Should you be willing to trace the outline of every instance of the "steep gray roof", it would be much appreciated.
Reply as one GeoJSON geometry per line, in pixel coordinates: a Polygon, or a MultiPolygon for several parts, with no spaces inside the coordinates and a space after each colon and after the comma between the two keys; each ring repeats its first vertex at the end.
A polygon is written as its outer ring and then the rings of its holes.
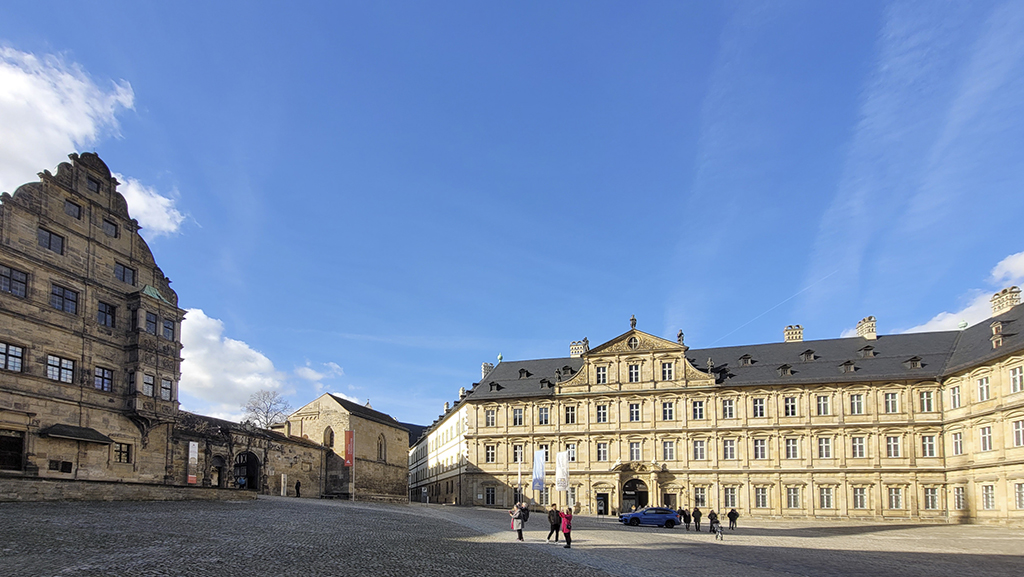
{"type": "Polygon", "coordinates": [[[492,398],[498,399],[554,396],[554,387],[559,381],[558,371],[562,372],[561,380],[566,380],[579,371],[583,365],[583,358],[568,357],[546,359],[515,361],[503,361],[496,366],[479,383],[475,385],[467,398],[476,401],[492,398]]]}
{"type": "Polygon", "coordinates": [[[361,404],[353,402],[330,393],[331,397],[350,413],[359,417],[385,425],[407,430],[408,428],[389,415],[380,412],[361,404]]]}

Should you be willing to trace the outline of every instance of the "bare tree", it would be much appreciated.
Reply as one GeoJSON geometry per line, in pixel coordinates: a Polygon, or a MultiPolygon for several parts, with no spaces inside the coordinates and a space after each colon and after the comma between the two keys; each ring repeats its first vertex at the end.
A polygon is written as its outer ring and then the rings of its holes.
{"type": "Polygon", "coordinates": [[[245,418],[256,426],[267,429],[274,423],[284,420],[292,410],[290,404],[276,391],[261,390],[252,394],[243,408],[245,418]]]}

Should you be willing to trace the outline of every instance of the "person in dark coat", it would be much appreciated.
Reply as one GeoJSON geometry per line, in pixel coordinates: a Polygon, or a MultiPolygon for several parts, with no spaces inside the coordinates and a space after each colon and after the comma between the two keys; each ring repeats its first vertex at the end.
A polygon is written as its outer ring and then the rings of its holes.
{"type": "Polygon", "coordinates": [[[690,512],[686,508],[681,508],[678,512],[681,518],[681,520],[685,527],[685,530],[690,531],[691,516],[690,512]]]}
{"type": "Polygon", "coordinates": [[[710,527],[709,532],[715,533],[715,524],[718,523],[718,517],[717,513],[713,510],[711,510],[707,517],[710,527]]]}
{"type": "Polygon", "coordinates": [[[695,506],[692,512],[692,516],[695,527],[695,531],[700,531],[700,521],[702,516],[702,512],[695,506]]]}
{"type": "Polygon", "coordinates": [[[556,505],[552,504],[550,509],[547,514],[548,520],[549,520],[550,530],[546,541],[551,541],[552,534],[554,536],[554,540],[557,544],[561,527],[561,517],[558,509],[556,505]]]}
{"type": "Polygon", "coordinates": [[[736,528],[739,515],[735,508],[732,508],[727,515],[729,522],[729,529],[733,530],[736,528]]]}

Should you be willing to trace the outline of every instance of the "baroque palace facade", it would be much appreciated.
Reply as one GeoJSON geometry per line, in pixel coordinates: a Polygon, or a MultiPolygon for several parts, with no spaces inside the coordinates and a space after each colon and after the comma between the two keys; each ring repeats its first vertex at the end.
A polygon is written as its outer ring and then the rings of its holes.
{"type": "Polygon", "coordinates": [[[569,357],[483,364],[482,377],[436,420],[410,450],[410,499],[505,508],[524,497],[539,505],[571,505],[584,514],[610,514],[646,505],[714,509],[736,508],[744,516],[930,520],[952,522],[1024,522],[1024,339],[1020,290],[1014,286],[993,296],[993,318],[963,330],[878,336],[873,316],[859,322],[856,337],[804,342],[800,325],[786,327],[783,342],[707,349],[688,349],[680,332],[675,342],[639,331],[631,318],[631,330],[591,350],[586,339],[571,344],[569,357]],[[569,452],[570,488],[564,492],[554,491],[555,452],[569,452]],[[530,490],[534,453],[545,452],[545,490],[530,490]]]}

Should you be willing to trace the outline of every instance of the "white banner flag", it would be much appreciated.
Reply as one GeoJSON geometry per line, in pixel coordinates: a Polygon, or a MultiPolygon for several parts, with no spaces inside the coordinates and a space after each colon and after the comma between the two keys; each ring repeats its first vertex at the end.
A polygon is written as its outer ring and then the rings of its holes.
{"type": "Polygon", "coordinates": [[[543,490],[544,486],[545,470],[545,450],[536,450],[534,456],[532,489],[537,490],[543,490]]]}
{"type": "Polygon", "coordinates": [[[569,455],[567,451],[556,453],[555,487],[557,491],[567,491],[569,486],[569,455]]]}

